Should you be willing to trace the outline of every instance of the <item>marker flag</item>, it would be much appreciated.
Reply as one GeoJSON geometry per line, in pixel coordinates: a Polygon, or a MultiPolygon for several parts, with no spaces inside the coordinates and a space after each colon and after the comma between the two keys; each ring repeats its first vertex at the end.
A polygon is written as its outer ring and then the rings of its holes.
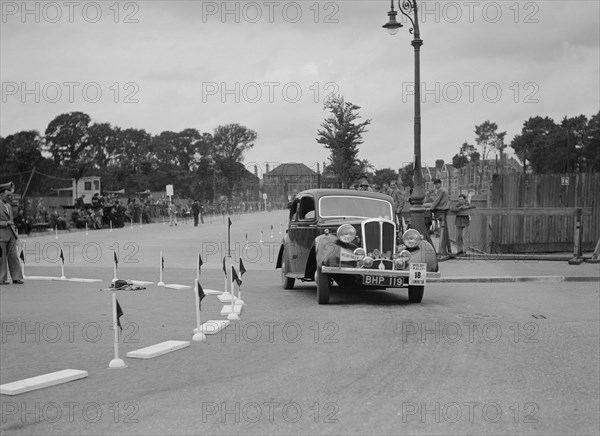
{"type": "Polygon", "coordinates": [[[117,299],[116,301],[117,320],[117,324],[121,331],[122,331],[122,325],[121,327],[120,317],[124,315],[124,313],[117,299]]]}
{"type": "Polygon", "coordinates": [[[198,291],[199,303],[199,310],[201,310],[201,302],[204,298],[206,295],[204,292],[202,287],[198,281],[196,280],[197,287],[198,291]]]}

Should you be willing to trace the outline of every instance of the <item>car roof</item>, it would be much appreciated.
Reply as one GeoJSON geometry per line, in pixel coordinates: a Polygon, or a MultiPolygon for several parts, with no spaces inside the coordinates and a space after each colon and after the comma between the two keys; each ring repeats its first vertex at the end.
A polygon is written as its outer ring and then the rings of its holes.
{"type": "Polygon", "coordinates": [[[360,197],[365,197],[386,200],[391,202],[392,198],[388,194],[379,193],[368,191],[360,191],[349,189],[331,189],[320,188],[316,189],[312,189],[303,191],[297,194],[296,197],[301,197],[307,195],[313,196],[318,199],[324,196],[337,196],[360,197]]]}

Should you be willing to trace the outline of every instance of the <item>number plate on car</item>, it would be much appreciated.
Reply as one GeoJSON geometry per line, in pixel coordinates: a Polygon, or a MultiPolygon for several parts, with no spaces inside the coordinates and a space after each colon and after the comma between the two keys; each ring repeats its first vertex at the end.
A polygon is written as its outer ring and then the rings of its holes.
{"type": "Polygon", "coordinates": [[[404,282],[402,277],[379,276],[377,275],[363,275],[363,285],[379,286],[388,287],[402,287],[404,282]]]}

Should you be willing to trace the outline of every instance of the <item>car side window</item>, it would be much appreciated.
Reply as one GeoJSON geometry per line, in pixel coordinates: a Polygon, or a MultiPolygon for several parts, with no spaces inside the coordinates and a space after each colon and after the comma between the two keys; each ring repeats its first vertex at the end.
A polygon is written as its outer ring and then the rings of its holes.
{"type": "Polygon", "coordinates": [[[298,205],[298,201],[296,200],[294,200],[290,205],[289,210],[290,208],[289,217],[289,221],[295,221],[296,219],[298,205]]]}
{"type": "Polygon", "coordinates": [[[315,205],[313,197],[303,197],[300,201],[298,216],[299,220],[307,221],[314,220],[316,216],[315,205]]]}

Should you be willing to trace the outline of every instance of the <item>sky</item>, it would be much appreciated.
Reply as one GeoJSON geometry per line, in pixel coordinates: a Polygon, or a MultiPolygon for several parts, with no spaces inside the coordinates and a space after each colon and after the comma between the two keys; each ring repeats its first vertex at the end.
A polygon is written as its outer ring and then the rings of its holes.
{"type": "MultiPolygon", "coordinates": [[[[337,93],[360,108],[361,121],[371,119],[358,158],[369,160],[377,168],[399,168],[413,161],[414,89],[415,56],[412,44],[411,23],[399,13],[397,19],[405,25],[393,37],[382,26],[388,19],[390,0],[322,1],[70,1],[44,2],[1,1],[0,70],[2,89],[0,136],[33,129],[43,133],[50,121],[61,113],[84,111],[97,123],[106,122],[122,128],[140,128],[154,134],[191,128],[210,133],[219,125],[238,123],[256,131],[259,136],[253,148],[246,153],[244,163],[264,169],[266,163],[302,162],[314,169],[328,158],[329,152],[316,141],[317,131],[328,114],[322,106],[328,95],[337,93]]],[[[529,117],[540,115],[559,120],[583,114],[589,117],[600,110],[600,1],[514,1],[417,1],[421,39],[421,70],[422,164],[433,166],[438,158],[450,162],[465,141],[474,144],[475,126],[487,120],[495,122],[509,144],[529,117]]]]}

